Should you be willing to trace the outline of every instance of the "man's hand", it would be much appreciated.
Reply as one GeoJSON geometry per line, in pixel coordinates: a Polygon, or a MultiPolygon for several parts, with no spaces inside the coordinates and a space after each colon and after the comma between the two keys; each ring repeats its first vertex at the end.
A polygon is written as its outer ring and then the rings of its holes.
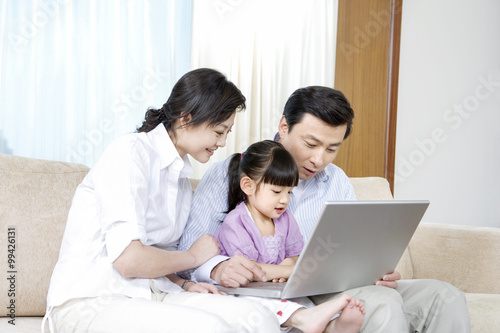
{"type": "Polygon", "coordinates": [[[226,295],[228,295],[226,293],[222,292],[220,292],[216,286],[212,284],[203,282],[197,283],[191,281],[189,282],[188,282],[185,288],[187,292],[206,293],[226,295]]]}
{"type": "Polygon", "coordinates": [[[216,238],[209,234],[204,234],[198,238],[191,246],[188,251],[195,259],[195,263],[194,267],[197,267],[203,264],[208,260],[216,255],[220,254],[220,247],[218,242],[216,238]]]}
{"type": "Polygon", "coordinates": [[[225,287],[237,287],[244,286],[255,279],[259,279],[263,281],[267,281],[266,273],[261,267],[254,262],[241,255],[236,255],[233,257],[216,265],[211,273],[211,278],[216,281],[221,285],[225,287]]]}
{"type": "Polygon", "coordinates": [[[395,271],[392,273],[386,274],[383,278],[375,283],[376,285],[383,286],[395,289],[399,286],[398,285],[397,280],[401,280],[401,275],[399,272],[395,271]]]}

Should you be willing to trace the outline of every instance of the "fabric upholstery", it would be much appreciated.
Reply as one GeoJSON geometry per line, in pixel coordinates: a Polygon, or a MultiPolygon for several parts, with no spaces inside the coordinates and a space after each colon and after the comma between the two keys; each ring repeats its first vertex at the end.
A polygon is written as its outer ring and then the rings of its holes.
{"type": "Polygon", "coordinates": [[[450,225],[427,223],[421,223],[409,244],[409,252],[413,266],[414,278],[422,279],[431,278],[446,281],[467,293],[500,294],[500,228],[450,225]]]}
{"type": "MultiPolygon", "coordinates": [[[[76,164],[47,161],[4,155],[0,156],[0,244],[7,244],[7,228],[14,225],[16,229],[15,267],[17,271],[16,278],[16,316],[44,315],[46,306],[46,295],[53,268],[57,260],[62,237],[70,204],[76,188],[88,171],[87,167],[76,164]]],[[[4,305],[9,301],[8,294],[3,291],[0,295],[0,304],[4,305]]],[[[7,290],[8,281],[4,277],[0,281],[0,290],[7,290]]],[[[3,254],[0,258],[1,267],[7,267],[7,256],[3,254]]]]}
{"type": "Polygon", "coordinates": [[[500,330],[500,294],[466,293],[466,300],[469,312],[471,323],[471,332],[476,333],[498,333],[500,330]]]}
{"type": "Polygon", "coordinates": [[[351,177],[350,180],[355,192],[357,200],[392,200],[393,198],[390,188],[389,183],[386,179],[378,177],[351,177]]]}

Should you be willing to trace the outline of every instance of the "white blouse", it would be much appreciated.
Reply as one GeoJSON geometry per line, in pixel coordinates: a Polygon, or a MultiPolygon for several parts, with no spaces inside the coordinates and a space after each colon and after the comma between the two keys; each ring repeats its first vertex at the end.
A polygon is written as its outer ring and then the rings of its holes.
{"type": "MultiPolygon", "coordinates": [[[[59,305],[69,299],[104,295],[119,294],[150,299],[150,291],[149,280],[136,278],[130,279],[124,278],[113,266],[113,262],[133,240],[140,240],[143,245],[153,246],[166,250],[175,250],[188,218],[192,191],[188,177],[193,173],[188,157],[181,158],[170,139],[164,127],[161,123],[150,132],[128,134],[114,141],[105,151],[100,159],[77,188],[69,214],[58,261],[53,272],[49,289],[47,303],[49,307],[59,305]]],[[[159,289],[166,292],[178,292],[183,290],[164,276],[154,280],[159,289]]]]}

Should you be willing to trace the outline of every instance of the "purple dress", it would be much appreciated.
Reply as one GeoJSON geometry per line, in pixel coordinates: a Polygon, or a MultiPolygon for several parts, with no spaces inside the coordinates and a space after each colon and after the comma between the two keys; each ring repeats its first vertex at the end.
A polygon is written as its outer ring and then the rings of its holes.
{"type": "Polygon", "coordinates": [[[235,207],[226,217],[224,221],[217,231],[215,235],[219,242],[221,247],[221,255],[232,256],[239,254],[243,255],[249,259],[264,264],[279,264],[286,258],[300,255],[304,245],[304,242],[297,223],[291,212],[286,210],[278,219],[274,220],[275,228],[275,232],[274,236],[262,236],[255,223],[248,212],[244,202],[242,202],[235,207]]]}

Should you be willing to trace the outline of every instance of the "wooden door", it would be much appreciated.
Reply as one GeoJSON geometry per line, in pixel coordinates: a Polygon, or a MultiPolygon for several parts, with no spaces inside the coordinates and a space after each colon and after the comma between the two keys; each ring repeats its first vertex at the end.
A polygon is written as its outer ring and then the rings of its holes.
{"type": "Polygon", "coordinates": [[[379,176],[387,179],[393,192],[394,174],[398,75],[402,0],[339,0],[335,79],[335,88],[341,90],[351,102],[355,115],[353,130],[350,136],[344,143],[335,162],[351,177],[379,176]]]}

